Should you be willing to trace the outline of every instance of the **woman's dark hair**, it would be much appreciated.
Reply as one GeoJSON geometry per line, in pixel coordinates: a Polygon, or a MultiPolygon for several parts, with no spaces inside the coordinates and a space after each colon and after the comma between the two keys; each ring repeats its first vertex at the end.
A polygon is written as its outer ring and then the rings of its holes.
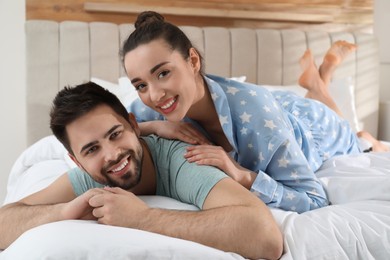
{"type": "Polygon", "coordinates": [[[127,110],[116,96],[107,90],[92,82],[84,83],[75,87],[70,87],[68,86],[58,92],[54,99],[50,114],[50,127],[53,133],[56,137],[73,156],[74,154],[70,146],[69,138],[65,127],[82,116],[88,113],[100,105],[106,105],[110,107],[119,115],[123,117],[126,121],[130,123],[127,110]]]}
{"type": "Polygon", "coordinates": [[[182,56],[187,61],[189,57],[189,52],[190,48],[194,48],[200,57],[201,65],[200,73],[204,75],[203,68],[203,59],[200,53],[193,45],[189,39],[181,29],[174,25],[170,23],[165,21],[164,17],[160,14],[156,12],[150,11],[147,11],[140,13],[135,23],[135,29],[124,43],[121,53],[122,59],[123,62],[126,54],[131,51],[138,47],[139,45],[146,44],[154,40],[162,39],[170,46],[172,50],[177,50],[182,56]]]}

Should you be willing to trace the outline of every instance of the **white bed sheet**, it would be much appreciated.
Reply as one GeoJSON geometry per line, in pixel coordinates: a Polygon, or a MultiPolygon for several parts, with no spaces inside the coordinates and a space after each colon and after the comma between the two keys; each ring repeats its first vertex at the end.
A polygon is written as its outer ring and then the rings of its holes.
{"type": "MultiPolygon", "coordinates": [[[[332,203],[330,206],[301,214],[272,209],[273,214],[284,234],[284,253],[281,260],[294,259],[390,259],[390,153],[370,153],[353,156],[340,156],[327,161],[319,171],[318,175],[324,186],[332,203]]],[[[92,221],[62,221],[37,227],[25,233],[8,248],[0,254],[0,259],[161,259],[244,259],[237,254],[221,251],[192,242],[137,230],[100,225],[92,221]]],[[[24,152],[15,163],[10,175],[5,203],[13,202],[46,186],[61,174],[74,165],[63,147],[52,135],[39,141],[24,152]]],[[[192,210],[197,210],[193,206],[181,203],[172,199],[155,196],[141,197],[151,206],[192,210]]]]}

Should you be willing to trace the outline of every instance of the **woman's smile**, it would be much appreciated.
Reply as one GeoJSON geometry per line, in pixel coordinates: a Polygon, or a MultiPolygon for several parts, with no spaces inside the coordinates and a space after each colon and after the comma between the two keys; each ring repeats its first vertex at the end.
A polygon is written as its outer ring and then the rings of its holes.
{"type": "Polygon", "coordinates": [[[157,106],[162,112],[162,113],[166,114],[170,113],[175,110],[177,106],[178,96],[176,96],[171,98],[170,98],[165,101],[157,106]]]}

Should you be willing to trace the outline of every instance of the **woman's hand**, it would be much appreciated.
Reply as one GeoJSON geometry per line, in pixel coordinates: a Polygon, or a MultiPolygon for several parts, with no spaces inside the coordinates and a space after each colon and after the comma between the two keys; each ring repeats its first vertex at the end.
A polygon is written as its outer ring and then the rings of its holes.
{"type": "Polygon", "coordinates": [[[207,145],[198,145],[196,146],[191,146],[187,148],[187,153],[183,156],[190,162],[194,162],[200,165],[208,165],[216,167],[223,171],[233,179],[239,183],[246,188],[250,189],[257,175],[257,174],[241,166],[230,156],[225,152],[223,148],[219,146],[207,145]]]}
{"type": "Polygon", "coordinates": [[[180,140],[187,143],[192,144],[211,144],[211,142],[198,130],[189,122],[180,122],[158,121],[148,121],[150,122],[140,123],[141,134],[150,134],[150,129],[153,129],[153,133],[161,137],[168,139],[173,139],[180,140]],[[148,129],[143,130],[143,126],[148,129]]]}

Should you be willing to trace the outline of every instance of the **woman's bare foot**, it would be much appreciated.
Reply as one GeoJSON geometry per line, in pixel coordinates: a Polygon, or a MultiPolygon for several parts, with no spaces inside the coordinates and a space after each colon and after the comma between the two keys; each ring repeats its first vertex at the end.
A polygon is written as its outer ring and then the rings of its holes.
{"type": "Polygon", "coordinates": [[[328,87],[324,82],[320,76],[319,70],[317,68],[314,61],[314,58],[309,48],[300,59],[300,65],[303,71],[298,81],[299,84],[304,88],[308,90],[306,97],[317,100],[323,103],[333,110],[342,117],[342,114],[340,110],[337,106],[333,99],[330,95],[328,87]]]}
{"type": "Polygon", "coordinates": [[[306,89],[310,92],[322,92],[322,89],[326,86],[324,86],[318,70],[315,64],[313,56],[310,50],[311,49],[307,49],[301,58],[299,62],[302,70],[303,71],[298,81],[301,86],[306,89]]]}
{"type": "Polygon", "coordinates": [[[390,148],[386,145],[376,139],[369,133],[365,131],[361,131],[357,133],[357,136],[366,140],[372,144],[372,151],[377,152],[385,152],[390,151],[390,148]]]}
{"type": "Polygon", "coordinates": [[[329,85],[329,83],[332,77],[334,71],[343,60],[352,52],[356,50],[357,46],[354,44],[350,43],[346,41],[341,40],[333,43],[331,47],[327,52],[324,57],[323,62],[320,66],[319,68],[319,72],[320,76],[326,85],[329,85]]]}

